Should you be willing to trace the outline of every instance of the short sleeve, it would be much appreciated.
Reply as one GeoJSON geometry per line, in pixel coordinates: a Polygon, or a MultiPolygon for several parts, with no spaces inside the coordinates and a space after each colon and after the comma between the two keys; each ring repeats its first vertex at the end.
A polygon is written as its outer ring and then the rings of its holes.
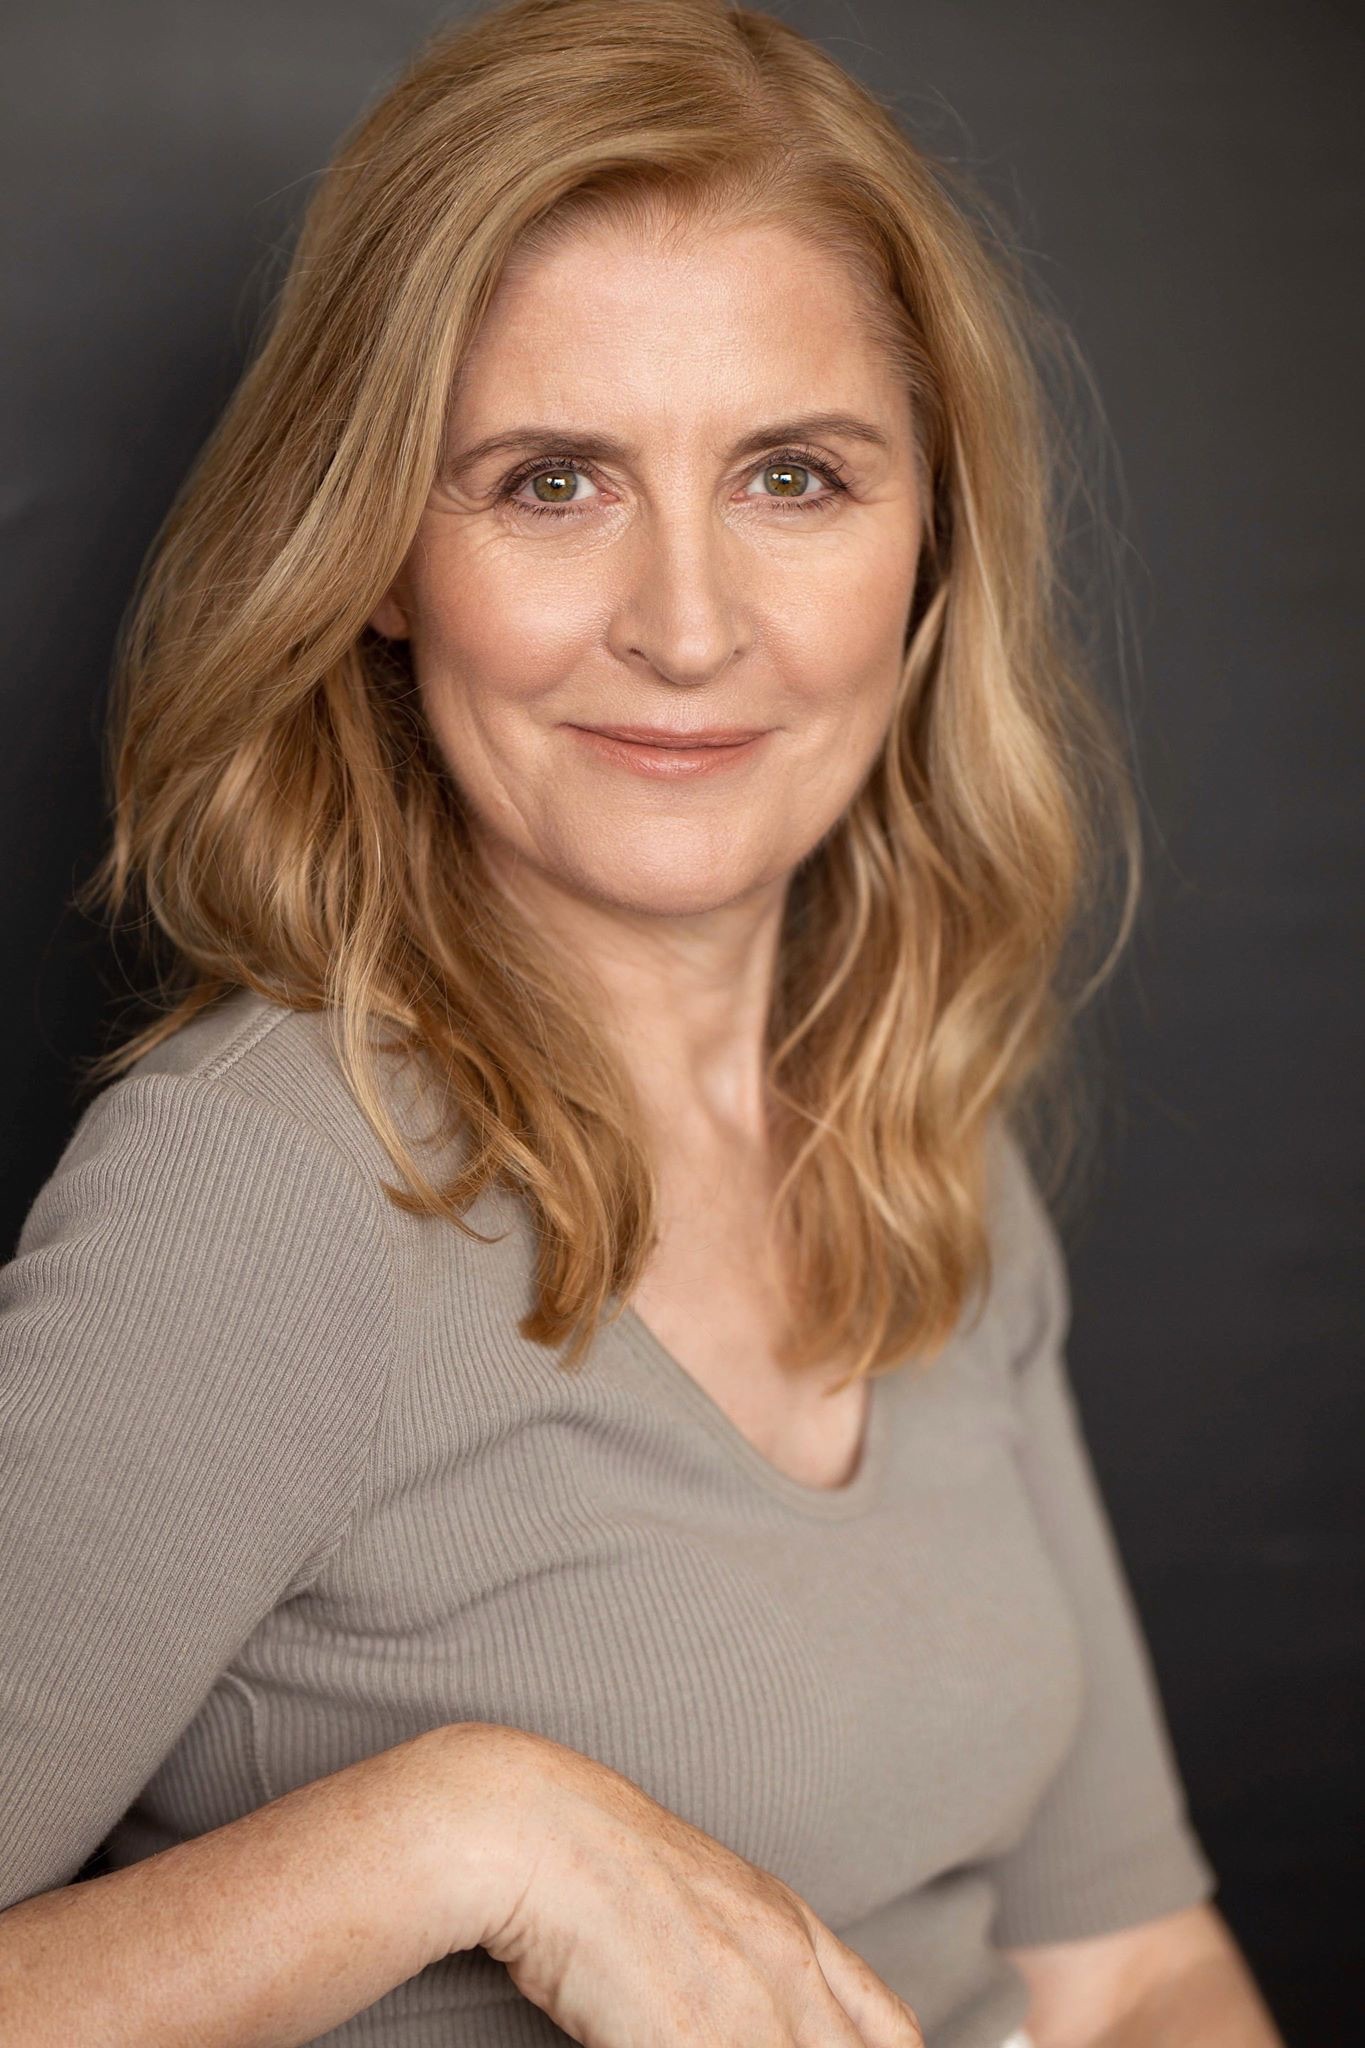
{"type": "Polygon", "coordinates": [[[988,1866],[999,1896],[993,1938],[999,1947],[1049,1943],[1116,1931],[1209,1899],[1217,1878],[1189,1819],[1186,1799],[1148,1648],[1087,1448],[1065,1358],[1071,1295],[1062,1245],[1016,1138],[1008,1136],[1004,1159],[1007,1233],[1022,1281],[1021,1344],[1012,1361],[1018,1422],[1017,1453],[1034,1514],[1076,1623],[1083,1651],[1083,1704],[1075,1738],[1016,1846],[988,1866]]]}
{"type": "Polygon", "coordinates": [[[364,1476],[392,1345],[389,1255],[377,1194],[325,1133],[215,1077],[157,1074],[118,1080],[90,1105],[28,1213],[14,1258],[0,1272],[0,1909],[71,1880],[148,1781],[260,1618],[317,1570],[341,1535],[364,1476]]]}

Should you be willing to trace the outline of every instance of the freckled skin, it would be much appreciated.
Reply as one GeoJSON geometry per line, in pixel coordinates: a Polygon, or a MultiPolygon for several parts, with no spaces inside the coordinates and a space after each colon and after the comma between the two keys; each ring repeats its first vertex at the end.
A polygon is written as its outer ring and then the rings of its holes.
{"type": "Polygon", "coordinates": [[[619,440],[630,458],[577,460],[578,480],[562,482],[574,439],[491,454],[437,483],[402,573],[372,617],[379,631],[409,639],[427,717],[493,861],[569,912],[690,921],[733,905],[777,905],[793,869],[845,810],[881,744],[898,675],[921,535],[909,398],[866,336],[852,279],[836,259],[778,226],[747,226],[663,245],[597,227],[507,271],[463,372],[448,445],[452,460],[488,435],[551,421],[619,440]],[[754,754],[717,774],[663,782],[603,762],[565,726],[604,723],[772,727],[754,754]],[[870,420],[891,440],[884,449],[835,432],[735,457],[734,445],[760,425],[833,410],[870,420]],[[809,464],[795,468],[798,447],[832,463],[849,488],[839,493],[809,464]],[[550,458],[498,503],[498,484],[540,454],[550,458]],[[556,477],[564,516],[536,516],[556,477]],[[795,499],[828,499],[823,510],[798,509],[795,499]]]}

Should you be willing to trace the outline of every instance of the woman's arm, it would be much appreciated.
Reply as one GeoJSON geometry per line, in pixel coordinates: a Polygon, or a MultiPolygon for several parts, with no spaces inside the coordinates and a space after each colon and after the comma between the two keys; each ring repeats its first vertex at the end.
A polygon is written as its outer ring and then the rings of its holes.
{"type": "Polygon", "coordinates": [[[1207,1902],[1108,1935],[1005,1951],[1028,1983],[1031,2002],[1026,2024],[1038,2048],[1180,2048],[1284,2048],[1228,1926],[1216,1908],[1207,1902]]]}
{"type": "MultiPolygon", "coordinates": [[[[1224,1952],[1183,1966],[1152,1982],[1123,2017],[1086,2039],[1081,2048],[1286,2048],[1242,1955],[1229,1935],[1224,1952]]],[[[1046,2048],[1046,2036],[1038,2036],[1038,2048],[1046,2048]]]]}
{"type": "Polygon", "coordinates": [[[8,2048],[67,2048],[75,2041],[107,2048],[296,2048],[360,2012],[435,1959],[476,1944],[502,1924],[514,1903],[515,1831],[501,1820],[516,1758],[515,1733],[484,1722],[439,1727],[299,1788],[234,1821],[120,1870],[28,1898],[0,1913],[0,2036],[8,2048]]]}

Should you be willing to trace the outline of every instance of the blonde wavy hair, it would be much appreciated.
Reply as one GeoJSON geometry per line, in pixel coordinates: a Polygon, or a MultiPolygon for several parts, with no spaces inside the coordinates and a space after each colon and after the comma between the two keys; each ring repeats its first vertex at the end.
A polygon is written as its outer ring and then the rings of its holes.
{"type": "Polygon", "coordinates": [[[101,1084],[236,988],[328,1017],[347,1083],[402,1177],[383,1190],[402,1209],[455,1222],[485,1186],[512,1186],[531,1204],[538,1239],[537,1296],[521,1332],[580,1362],[601,1316],[619,1313],[656,1242],[656,1183],[638,1102],[564,962],[503,902],[494,917],[459,792],[422,719],[406,651],[366,625],[409,551],[439,463],[458,371],[509,256],[588,221],[782,222],[840,254],[860,287],[870,332],[908,382],[930,517],[886,742],[857,799],[791,878],[765,1046],[779,1179],[770,1218],[791,1291],[790,1366],[843,1362],[849,1379],[937,1353],[990,1264],[984,1169],[993,1117],[1048,1118],[1066,1153],[1077,1135],[1073,1021],[1126,943],[1138,894],[1137,805],[1112,717],[1090,687],[1074,598],[1058,564],[1070,448],[1044,369],[1066,352],[980,193],[916,146],[893,111],[782,20],[716,0],[513,0],[437,33],[344,140],[313,197],[266,331],[151,548],[120,632],[107,734],[112,843],[76,901],[120,915],[134,897],[154,965],[153,1020],[87,1070],[101,1084]],[[453,1178],[432,1180],[389,1107],[380,1059],[395,1054],[438,1073],[461,1149],[453,1178]],[[1115,852],[1121,857],[1118,936],[1087,975],[1115,852]]]}

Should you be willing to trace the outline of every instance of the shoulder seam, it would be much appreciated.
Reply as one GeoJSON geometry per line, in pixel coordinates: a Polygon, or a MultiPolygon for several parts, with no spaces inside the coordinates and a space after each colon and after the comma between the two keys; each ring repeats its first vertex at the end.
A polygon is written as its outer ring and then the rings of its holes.
{"type": "MultiPolygon", "coordinates": [[[[386,1356],[353,1495],[342,1515],[335,1536],[310,1560],[303,1573],[288,1587],[285,1597],[296,1597],[316,1581],[345,1546],[372,1491],[374,1464],[379,1438],[392,1401],[397,1378],[398,1339],[397,1270],[388,1215],[381,1220],[380,1238],[387,1281],[386,1356]]],[[[381,1195],[376,1204],[385,1213],[392,1207],[381,1195]]]]}
{"type": "Polygon", "coordinates": [[[290,1016],[297,1013],[284,1006],[272,1005],[253,1023],[243,1023],[222,1048],[202,1066],[183,1078],[201,1077],[207,1079],[218,1079],[290,1016]]]}
{"type": "MultiPolygon", "coordinates": [[[[371,1198],[377,1198],[377,1184],[372,1183],[358,1163],[326,1129],[236,1082],[231,1069],[282,1020],[274,1017],[218,1055],[203,1067],[185,1072],[131,1072],[118,1078],[103,1094],[112,1094],[115,1089],[138,1087],[154,1091],[159,1088],[198,1088],[244,1104],[261,1115],[309,1137],[333,1156],[349,1176],[364,1186],[371,1198]]],[[[92,1109],[105,1098],[96,1096],[92,1109]]]]}

